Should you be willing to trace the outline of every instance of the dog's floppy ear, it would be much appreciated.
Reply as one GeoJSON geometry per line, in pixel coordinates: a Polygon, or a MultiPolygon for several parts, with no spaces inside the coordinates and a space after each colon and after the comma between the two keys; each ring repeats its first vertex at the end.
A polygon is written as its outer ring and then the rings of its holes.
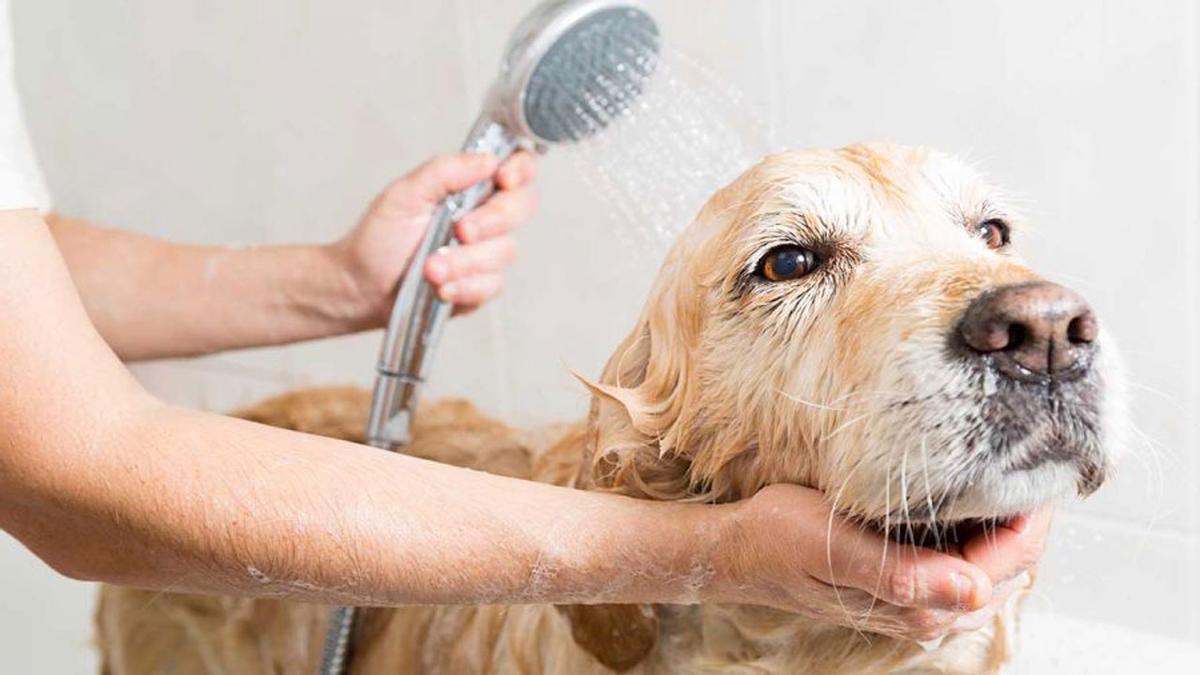
{"type": "Polygon", "coordinates": [[[686,499],[693,487],[688,470],[691,454],[683,450],[692,446],[691,431],[698,427],[691,422],[696,410],[691,372],[694,348],[700,325],[672,288],[657,288],[637,325],[611,357],[598,383],[577,375],[593,394],[584,460],[578,482],[581,487],[614,491],[639,497],[666,500],[686,499]]]}

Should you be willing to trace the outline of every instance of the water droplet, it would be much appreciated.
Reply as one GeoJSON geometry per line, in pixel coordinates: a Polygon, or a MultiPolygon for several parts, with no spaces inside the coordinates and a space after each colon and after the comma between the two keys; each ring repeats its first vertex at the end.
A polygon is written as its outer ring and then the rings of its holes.
{"type": "Polygon", "coordinates": [[[917,643],[925,652],[933,652],[940,648],[945,638],[944,637],[940,637],[933,640],[927,641],[921,641],[917,643]]]}
{"type": "Polygon", "coordinates": [[[986,368],[984,372],[982,380],[984,397],[990,397],[995,394],[997,387],[997,376],[994,370],[990,368],[986,368]]]}

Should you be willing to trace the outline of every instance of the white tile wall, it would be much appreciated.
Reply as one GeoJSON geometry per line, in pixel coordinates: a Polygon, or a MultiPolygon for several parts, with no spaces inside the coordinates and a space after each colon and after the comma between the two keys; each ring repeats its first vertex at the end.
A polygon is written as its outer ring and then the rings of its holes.
{"type": "MultiPolygon", "coordinates": [[[[1200,642],[1197,480],[1200,312],[1198,277],[1197,12],[1193,1],[922,0],[897,4],[864,0],[662,0],[656,4],[669,41],[745,92],[746,110],[765,122],[775,145],[834,145],[873,138],[927,144],[972,157],[1024,199],[1039,228],[1029,248],[1040,268],[1086,292],[1122,343],[1130,366],[1137,423],[1146,437],[1140,455],[1095,500],[1063,510],[1040,584],[1042,608],[1200,642]]],[[[210,2],[205,0],[41,0],[14,3],[19,78],[42,160],[61,210],[136,230],[196,242],[327,241],[348,227],[377,188],[427,155],[456,147],[492,74],[507,31],[530,0],[386,0],[210,2]]],[[[521,259],[502,301],[453,326],[438,354],[435,394],[467,394],[485,407],[516,421],[566,419],[579,414],[586,400],[566,369],[595,372],[635,317],[654,266],[612,236],[612,223],[561,154],[544,162],[542,215],[521,233],[521,259]]],[[[368,382],[379,338],[376,334],[136,368],[150,388],[174,401],[222,411],[286,388],[318,383],[368,382]]],[[[0,647],[15,672],[79,672],[85,653],[87,587],[54,579],[13,543],[0,544],[8,609],[0,617],[0,647]]]]}

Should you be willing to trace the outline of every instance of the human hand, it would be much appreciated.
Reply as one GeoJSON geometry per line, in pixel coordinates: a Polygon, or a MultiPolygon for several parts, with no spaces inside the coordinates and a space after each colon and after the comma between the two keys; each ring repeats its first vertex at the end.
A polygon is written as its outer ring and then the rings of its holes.
{"type": "Polygon", "coordinates": [[[824,496],[818,491],[791,485],[773,485],[737,505],[714,555],[715,575],[707,601],[761,604],[869,632],[918,641],[932,641],[954,632],[974,630],[986,624],[1023,582],[1021,571],[1038,559],[1049,523],[1048,510],[970,540],[963,547],[964,558],[928,549],[897,544],[832,514],[824,496]]]}
{"type": "Polygon", "coordinates": [[[461,245],[435,253],[426,262],[424,273],[442,300],[454,304],[457,314],[472,310],[499,294],[503,284],[503,270],[513,261],[515,248],[509,233],[515,226],[531,218],[537,206],[532,186],[537,164],[530,153],[519,152],[500,165],[492,155],[470,154],[446,155],[429,160],[386,188],[374,201],[349,234],[332,247],[351,278],[358,297],[357,305],[368,325],[379,326],[387,321],[398,286],[438,204],[449,194],[494,176],[498,190],[489,200],[456,224],[455,233],[461,245]]]}
{"type": "Polygon", "coordinates": [[[1018,516],[1008,523],[981,532],[966,541],[961,549],[965,560],[977,566],[987,574],[993,585],[992,599],[984,610],[960,617],[954,622],[949,632],[963,632],[976,630],[984,626],[1008,601],[1011,596],[1029,587],[1032,582],[1031,575],[1042,557],[1052,518],[1053,506],[1046,506],[1032,514],[1018,516]]]}

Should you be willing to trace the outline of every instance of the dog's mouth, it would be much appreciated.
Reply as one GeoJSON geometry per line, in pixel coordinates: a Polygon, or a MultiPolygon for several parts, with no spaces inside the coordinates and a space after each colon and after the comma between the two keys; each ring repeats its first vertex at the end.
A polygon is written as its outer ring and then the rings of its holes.
{"type": "Polygon", "coordinates": [[[925,548],[947,553],[961,553],[962,547],[969,541],[979,538],[995,537],[999,529],[1010,526],[1021,514],[984,518],[972,518],[950,521],[872,521],[865,523],[867,527],[898,544],[925,548]]]}

